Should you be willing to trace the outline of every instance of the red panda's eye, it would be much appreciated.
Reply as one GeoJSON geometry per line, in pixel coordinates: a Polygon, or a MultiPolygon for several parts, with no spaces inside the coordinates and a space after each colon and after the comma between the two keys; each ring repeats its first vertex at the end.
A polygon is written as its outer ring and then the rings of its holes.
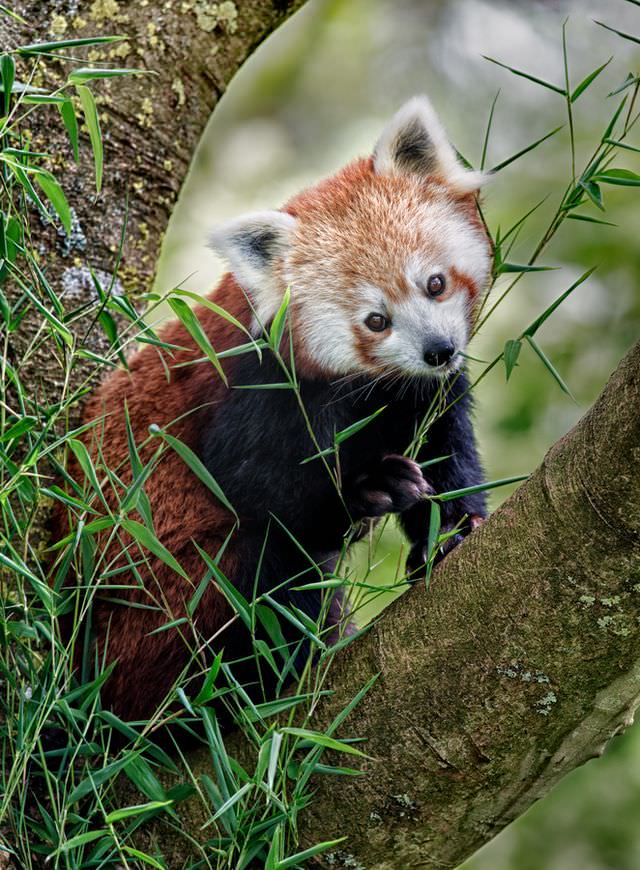
{"type": "Polygon", "coordinates": [[[444,275],[439,273],[430,276],[427,282],[427,290],[430,295],[435,297],[441,295],[444,291],[446,287],[446,280],[444,275]]]}
{"type": "Polygon", "coordinates": [[[365,325],[372,331],[377,332],[381,332],[388,328],[390,322],[384,315],[377,313],[370,313],[365,320],[365,325]]]}

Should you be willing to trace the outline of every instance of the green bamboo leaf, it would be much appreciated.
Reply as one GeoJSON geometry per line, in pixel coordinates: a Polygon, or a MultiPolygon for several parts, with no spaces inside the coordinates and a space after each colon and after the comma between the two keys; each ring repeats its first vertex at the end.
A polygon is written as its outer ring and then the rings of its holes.
{"type": "Polygon", "coordinates": [[[64,102],[58,107],[64,123],[72,148],[75,162],[77,163],[79,159],[79,130],[76,116],[72,101],[68,98],[65,98],[64,102]]]}
{"type": "Polygon", "coordinates": [[[292,613],[290,609],[282,605],[267,594],[263,594],[263,598],[268,602],[271,607],[279,613],[303,635],[309,639],[321,650],[325,650],[327,646],[317,635],[306,626],[292,613]]]}
{"type": "Polygon", "coordinates": [[[191,470],[207,487],[224,506],[238,519],[238,515],[235,509],[225,495],[222,489],[206,467],[195,453],[185,444],[177,438],[165,432],[155,425],[149,427],[151,434],[160,437],[169,444],[191,470]]]}
{"type": "Polygon", "coordinates": [[[134,472],[133,480],[121,500],[119,506],[119,512],[126,514],[135,508],[140,513],[149,529],[153,529],[152,517],[150,506],[143,489],[144,485],[156,468],[156,462],[162,451],[162,447],[160,447],[145,466],[137,473],[134,472]]]}
{"type": "Polygon", "coordinates": [[[241,800],[244,795],[255,786],[253,782],[248,782],[226,800],[218,809],[214,815],[208,822],[213,822],[241,800]]]}
{"type": "Polygon", "coordinates": [[[295,385],[290,382],[273,382],[275,383],[244,385],[233,385],[232,389],[245,390],[269,390],[273,389],[284,390],[288,390],[295,389],[295,385]]]}
{"type": "Polygon", "coordinates": [[[510,273],[519,273],[538,272],[555,270],[560,267],[538,266],[525,264],[503,263],[498,266],[497,274],[510,273]]]}
{"type": "Polygon", "coordinates": [[[270,747],[267,771],[267,785],[270,791],[272,791],[278,766],[278,762],[281,744],[282,746],[283,737],[281,733],[275,730],[270,741],[270,747]]]}
{"type": "Polygon", "coordinates": [[[187,303],[180,299],[171,297],[168,301],[171,308],[198,346],[205,354],[216,370],[227,387],[228,381],[217,355],[197,316],[187,303]]]}
{"type": "Polygon", "coordinates": [[[70,807],[75,803],[93,792],[100,786],[107,782],[114,777],[130,763],[130,757],[126,756],[110,763],[98,770],[93,771],[66,795],[66,806],[70,807]]]}
{"type": "Polygon", "coordinates": [[[640,45],[640,37],[635,36],[616,29],[600,21],[594,20],[597,25],[602,27],[607,30],[616,34],[624,39],[640,45]]]}
{"type": "Polygon", "coordinates": [[[512,477],[500,479],[485,483],[446,492],[430,497],[439,501],[451,501],[466,496],[523,481],[528,479],[529,475],[520,475],[512,477]]]}
{"type": "Polygon", "coordinates": [[[36,417],[26,415],[8,427],[5,431],[0,434],[0,442],[2,442],[17,438],[29,431],[30,431],[36,426],[38,421],[36,417]]]}
{"type": "Polygon", "coordinates": [[[544,87],[557,93],[563,96],[566,96],[566,90],[546,81],[518,69],[509,66],[493,58],[483,55],[484,59],[497,65],[509,71],[515,75],[524,78],[544,87]]]}
{"type": "Polygon", "coordinates": [[[107,829],[101,829],[87,832],[83,834],[76,835],[68,840],[48,856],[54,857],[97,840],[104,837],[110,837],[110,831],[107,829]]]}
{"type": "Polygon", "coordinates": [[[81,38],[30,44],[25,46],[21,46],[16,49],[17,53],[21,55],[48,53],[63,49],[113,43],[126,39],[126,36],[115,36],[102,36],[81,38]]]}
{"type": "MultiPolygon", "coordinates": [[[[241,347],[257,347],[258,345],[265,346],[263,342],[256,342],[248,329],[236,318],[221,306],[217,304],[212,300],[197,293],[179,288],[174,288],[172,292],[174,294],[187,297],[212,311],[230,323],[243,332],[251,339],[251,343],[241,347]]],[[[219,358],[223,355],[219,353],[219,358]]]]}
{"type": "Polygon", "coordinates": [[[23,97],[22,103],[29,105],[57,105],[59,106],[65,103],[67,99],[66,97],[52,94],[47,95],[35,94],[28,94],[23,97]]]}
{"type": "Polygon", "coordinates": [[[153,630],[148,632],[148,636],[159,634],[177,627],[183,624],[188,623],[189,620],[185,617],[180,617],[164,624],[153,630]]]}
{"type": "Polygon", "coordinates": [[[285,328],[287,312],[290,304],[290,288],[287,286],[281,304],[272,322],[270,329],[269,341],[270,345],[274,350],[278,350],[285,328]]]}
{"type": "Polygon", "coordinates": [[[618,226],[617,224],[610,222],[598,219],[589,215],[572,213],[567,215],[567,219],[581,221],[608,226],[614,227],[618,226]]]}
{"type": "MultiPolygon", "coordinates": [[[[256,704],[253,710],[249,708],[244,709],[241,718],[251,722],[259,721],[279,714],[303,702],[315,698],[317,695],[310,693],[305,694],[291,695],[277,700],[256,704]]],[[[330,690],[327,690],[317,693],[321,696],[331,694],[330,690]]]]}
{"type": "Polygon", "coordinates": [[[220,650],[215,657],[209,668],[204,682],[199,692],[192,702],[196,705],[201,705],[207,703],[214,696],[214,685],[221,666],[222,658],[224,650],[220,650]]]}
{"type": "Polygon", "coordinates": [[[190,579],[182,567],[175,558],[150,530],[142,524],[129,518],[122,518],[119,523],[142,547],[150,552],[186,580],[190,579]]]}
{"type": "Polygon", "coordinates": [[[166,864],[161,862],[155,858],[135,848],[120,844],[119,848],[124,852],[152,867],[156,870],[167,870],[166,864]]]}
{"type": "Polygon", "coordinates": [[[580,96],[591,84],[609,64],[614,57],[610,57],[607,61],[600,66],[584,78],[574,90],[570,96],[570,102],[574,103],[580,96]]]}
{"type": "Polygon", "coordinates": [[[57,484],[53,484],[49,487],[43,487],[41,490],[42,494],[75,508],[80,511],[95,514],[99,513],[95,509],[85,502],[71,495],[63,490],[57,484]]]}
{"type": "Polygon", "coordinates": [[[603,135],[602,141],[604,141],[611,136],[618,120],[628,100],[628,93],[622,99],[616,109],[603,135]]]}
{"type": "Polygon", "coordinates": [[[370,758],[366,754],[352,745],[340,741],[331,737],[326,734],[302,728],[292,727],[284,727],[280,729],[281,733],[291,735],[325,748],[364,758],[370,758]]]}
{"type": "Polygon", "coordinates": [[[251,613],[251,608],[246,598],[230,582],[212,558],[194,540],[194,545],[212,574],[215,582],[233,609],[240,617],[247,627],[251,628],[252,624],[251,613]]]}
{"type": "Polygon", "coordinates": [[[329,578],[323,580],[290,587],[292,591],[302,591],[314,589],[335,589],[345,586],[345,581],[340,578],[329,578]]]}
{"type": "Polygon", "coordinates": [[[635,85],[640,81],[640,77],[634,75],[630,73],[622,84],[607,95],[610,97],[614,96],[635,85]]]}
{"type": "Polygon", "coordinates": [[[345,841],[348,837],[342,837],[335,840],[321,842],[313,846],[276,863],[276,870],[286,870],[286,868],[303,865],[306,860],[314,857],[336,846],[345,841]]]}
{"type": "Polygon", "coordinates": [[[490,109],[487,125],[483,142],[480,164],[480,170],[483,171],[485,167],[489,141],[496,105],[500,94],[500,90],[498,90],[492,102],[490,109]]]}
{"type": "MultiPolygon", "coordinates": [[[[140,792],[153,801],[164,801],[168,799],[168,795],[148,762],[138,754],[132,758],[129,753],[123,760],[125,766],[124,771],[126,775],[137,788],[140,792]]],[[[173,812],[169,807],[168,812],[173,812]]]]}
{"type": "Polygon", "coordinates": [[[602,211],[605,211],[600,188],[594,181],[580,181],[579,185],[585,192],[594,205],[602,211]]]}
{"type": "Polygon", "coordinates": [[[0,59],[0,73],[2,82],[4,98],[3,99],[5,116],[9,113],[11,97],[15,76],[15,63],[12,57],[5,53],[0,59]]]}
{"type": "Polygon", "coordinates": [[[630,151],[636,153],[640,153],[640,148],[635,146],[630,145],[621,141],[609,138],[603,140],[606,144],[610,144],[622,149],[630,151]]]}
{"type": "Polygon", "coordinates": [[[563,129],[564,125],[560,125],[531,144],[522,149],[493,167],[489,171],[490,174],[495,174],[524,155],[533,150],[546,140],[553,136],[562,129],[563,129]]]}
{"type": "Polygon", "coordinates": [[[61,321],[43,305],[41,301],[36,297],[28,287],[24,287],[24,293],[50,324],[54,332],[58,334],[64,343],[73,348],[74,340],[73,335],[61,321]]]}
{"type": "Polygon", "coordinates": [[[283,830],[283,825],[278,825],[274,830],[268,854],[264,866],[264,870],[277,870],[282,852],[283,830]]]}
{"type": "MultiPolygon", "coordinates": [[[[32,184],[28,174],[21,165],[9,159],[4,158],[1,153],[0,156],[9,166],[16,178],[32,199],[46,220],[50,220],[49,213],[32,184]]],[[[33,175],[35,170],[31,167],[30,171],[33,175]]],[[[5,149],[4,154],[6,154],[9,149],[5,149]]]]}
{"type": "Polygon", "coordinates": [[[598,173],[593,180],[598,183],[603,183],[613,185],[637,187],[640,186],[640,175],[629,170],[625,169],[618,169],[614,168],[598,173]]]}
{"type": "Polygon", "coordinates": [[[65,231],[68,236],[71,232],[71,211],[62,187],[52,174],[48,172],[39,172],[34,178],[52,205],[59,217],[65,231]]]}
{"type": "Polygon", "coordinates": [[[88,131],[94,157],[96,184],[96,189],[97,193],[101,192],[103,172],[103,144],[97,108],[94,97],[90,89],[84,85],[76,84],[76,91],[79,97],[88,131]]]}
{"type": "Polygon", "coordinates": [[[538,356],[559,386],[569,397],[576,401],[570,390],[553,365],[532,336],[528,335],[525,337],[534,351],[538,356]]]}
{"type": "Polygon", "coordinates": [[[105,823],[109,825],[126,818],[128,818],[169,806],[174,802],[171,800],[164,800],[162,801],[151,801],[144,804],[133,805],[112,811],[105,816],[105,823]]]}
{"type": "Polygon", "coordinates": [[[593,266],[584,273],[565,291],[540,315],[523,331],[520,338],[528,338],[532,337],[547,319],[574,290],[588,279],[597,267],[593,266]]]}
{"type": "Polygon", "coordinates": [[[261,350],[269,346],[267,342],[263,340],[253,340],[251,341],[225,350],[218,353],[218,358],[221,359],[242,355],[251,351],[256,351],[261,360],[261,350]]]}
{"type": "Polygon", "coordinates": [[[21,24],[30,27],[33,25],[26,20],[16,12],[10,8],[7,7],[0,3],[0,12],[7,15],[17,21],[21,24]]]}
{"type": "Polygon", "coordinates": [[[387,406],[383,406],[370,415],[355,422],[344,429],[336,433],[334,440],[336,444],[340,444],[351,437],[364,428],[384,411],[387,406]]]}
{"type": "Polygon", "coordinates": [[[334,444],[329,447],[301,460],[300,465],[305,464],[316,459],[332,454],[337,446],[357,433],[383,412],[387,406],[383,406],[372,414],[354,423],[342,430],[336,433],[334,437],[334,444]]]}
{"type": "Polygon", "coordinates": [[[255,613],[268,635],[275,648],[279,650],[282,656],[286,658],[286,643],[278,617],[271,607],[262,604],[255,604],[255,613]]]}
{"type": "Polygon", "coordinates": [[[96,471],[86,446],[83,442],[75,438],[69,437],[66,442],[69,448],[73,453],[85,476],[91,485],[93,490],[99,497],[103,504],[107,507],[101,487],[97,477],[96,471]]]}
{"type": "Polygon", "coordinates": [[[427,586],[429,585],[433,564],[433,559],[437,544],[441,526],[441,511],[440,506],[437,501],[432,501],[430,508],[430,516],[427,541],[427,572],[425,578],[425,582],[427,586]]]}
{"type": "Polygon", "coordinates": [[[5,552],[0,549],[0,563],[11,570],[15,571],[26,578],[30,583],[35,593],[40,599],[49,613],[53,613],[57,597],[57,595],[43,580],[39,578],[30,571],[18,553],[10,549],[8,544],[0,539],[0,543],[4,544],[5,552]],[[6,551],[11,552],[12,559],[6,551]]]}
{"type": "Polygon", "coordinates": [[[71,73],[68,78],[68,83],[76,85],[92,80],[127,76],[150,75],[155,73],[153,71],[133,68],[101,68],[89,67],[87,68],[78,68],[71,73]]]}
{"type": "Polygon", "coordinates": [[[503,356],[506,372],[506,380],[508,381],[511,374],[517,362],[517,360],[521,350],[522,342],[517,339],[511,339],[506,342],[504,347],[503,356]]]}

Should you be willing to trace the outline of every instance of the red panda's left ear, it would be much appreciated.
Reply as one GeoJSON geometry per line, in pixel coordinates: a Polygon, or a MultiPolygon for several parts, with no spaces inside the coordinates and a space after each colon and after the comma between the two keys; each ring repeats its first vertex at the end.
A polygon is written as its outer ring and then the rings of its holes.
{"type": "Polygon", "coordinates": [[[296,219],[288,213],[277,211],[265,211],[244,215],[214,230],[209,237],[209,245],[227,260],[235,277],[251,298],[257,317],[262,325],[266,325],[273,317],[281,304],[284,290],[277,268],[278,263],[288,250],[292,234],[296,226],[296,219]]]}
{"type": "Polygon", "coordinates": [[[477,191],[487,179],[483,173],[472,171],[462,165],[448,139],[445,131],[429,100],[423,96],[413,98],[400,109],[387,125],[374,149],[374,168],[377,174],[417,174],[425,177],[433,176],[453,189],[455,193],[462,195],[477,191]]]}

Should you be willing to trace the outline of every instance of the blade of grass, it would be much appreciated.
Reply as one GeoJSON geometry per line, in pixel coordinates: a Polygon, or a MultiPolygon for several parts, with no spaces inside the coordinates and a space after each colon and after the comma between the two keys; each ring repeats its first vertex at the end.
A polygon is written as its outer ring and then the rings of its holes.
{"type": "Polygon", "coordinates": [[[78,84],[74,87],[79,97],[88,131],[94,157],[96,186],[96,192],[100,193],[102,187],[103,167],[103,144],[97,108],[93,94],[89,88],[84,85],[78,84]]]}
{"type": "Polygon", "coordinates": [[[515,75],[524,78],[563,96],[566,96],[566,90],[562,88],[523,71],[509,66],[495,59],[488,56],[482,55],[484,59],[501,67],[509,71],[515,75]]]}
{"type": "Polygon", "coordinates": [[[578,98],[587,90],[592,83],[609,64],[613,60],[613,55],[607,61],[598,67],[583,79],[573,91],[570,96],[570,102],[575,103],[578,98]]]}
{"type": "Polygon", "coordinates": [[[594,19],[594,23],[603,28],[609,31],[614,33],[626,40],[630,41],[637,44],[640,44],[640,38],[616,29],[600,21],[594,19]]]}
{"type": "Polygon", "coordinates": [[[536,148],[545,141],[553,136],[565,127],[564,125],[560,125],[534,142],[494,166],[489,170],[489,174],[496,174],[518,159],[536,148]]]}
{"type": "Polygon", "coordinates": [[[534,351],[538,356],[559,386],[569,397],[576,401],[569,388],[551,362],[531,335],[527,335],[526,339],[534,351]]]}

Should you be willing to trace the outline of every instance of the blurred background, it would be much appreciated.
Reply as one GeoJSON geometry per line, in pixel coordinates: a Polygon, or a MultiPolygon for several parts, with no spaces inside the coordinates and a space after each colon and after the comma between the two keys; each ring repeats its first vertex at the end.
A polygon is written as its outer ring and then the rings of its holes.
{"type": "MultiPolygon", "coordinates": [[[[620,98],[609,96],[640,63],[640,46],[595,25],[593,18],[640,37],[640,7],[623,0],[520,0],[309,0],[306,7],[264,44],[236,77],[209,125],[167,233],[155,290],[163,292],[177,284],[204,293],[214,286],[225,267],[205,246],[209,228],[244,211],[278,207],[293,193],[371,149],[388,118],[410,96],[424,91],[431,97],[459,151],[475,166],[479,165],[491,104],[499,90],[487,156],[491,168],[567,120],[563,98],[483,59],[483,54],[563,86],[562,24],[567,19],[569,70],[573,86],[613,55],[611,63],[574,106],[578,169],[594,150],[620,98]]],[[[518,366],[507,383],[502,365],[494,369],[475,389],[478,434],[489,480],[532,471],[547,450],[585,412],[626,350],[640,335],[640,205],[637,189],[606,187],[606,216],[616,227],[567,220],[541,261],[560,269],[526,276],[490,317],[471,347],[473,356],[490,361],[589,266],[598,265],[597,272],[568,299],[538,333],[539,342],[573,392],[576,402],[564,394],[532,351],[523,347],[518,366]]],[[[640,726],[611,744],[604,757],[582,767],[466,864],[466,870],[623,870],[640,868],[640,726]]],[[[567,127],[497,175],[485,191],[485,212],[492,231],[507,229],[537,203],[548,197],[526,224],[509,259],[526,263],[572,175],[567,127]]],[[[374,556],[379,563],[372,576],[382,587],[395,581],[398,538],[389,525],[374,556]]],[[[366,572],[371,553],[359,552],[352,563],[356,575],[366,572]]],[[[378,599],[359,610],[359,617],[370,618],[382,602],[378,599]]],[[[628,161],[615,160],[638,171],[640,155],[628,151],[628,161]]],[[[492,491],[493,508],[509,494],[509,487],[492,491]]],[[[508,282],[500,282],[491,294],[497,300],[508,282]]],[[[629,138],[632,145],[640,146],[640,129],[629,138]]],[[[590,204],[580,211],[599,217],[590,204]]]]}

